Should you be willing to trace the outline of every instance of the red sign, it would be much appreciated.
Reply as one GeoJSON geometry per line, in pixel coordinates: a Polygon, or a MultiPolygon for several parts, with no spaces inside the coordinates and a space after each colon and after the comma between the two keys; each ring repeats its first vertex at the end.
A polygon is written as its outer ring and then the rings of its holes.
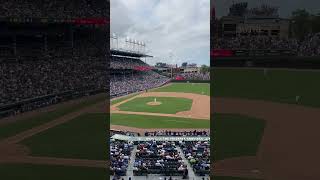
{"type": "Polygon", "coordinates": [[[135,65],[134,70],[141,71],[148,71],[152,69],[151,67],[145,66],[136,66],[135,65]]]}
{"type": "Polygon", "coordinates": [[[233,51],[231,50],[216,49],[215,49],[211,51],[210,55],[216,57],[229,57],[234,55],[233,51]]]}
{"type": "Polygon", "coordinates": [[[180,76],[178,76],[174,79],[177,80],[184,80],[184,77],[180,76]]]}
{"type": "Polygon", "coordinates": [[[109,21],[105,18],[78,18],[74,20],[74,23],[77,24],[85,24],[100,25],[104,25],[109,23],[109,21]]]}

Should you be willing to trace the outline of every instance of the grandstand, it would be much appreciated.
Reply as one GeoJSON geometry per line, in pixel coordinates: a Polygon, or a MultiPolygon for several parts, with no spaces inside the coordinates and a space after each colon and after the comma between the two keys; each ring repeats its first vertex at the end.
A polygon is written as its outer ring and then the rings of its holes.
{"type": "Polygon", "coordinates": [[[319,46],[320,40],[320,33],[315,30],[306,32],[303,37],[299,37],[295,34],[294,25],[294,19],[286,19],[279,17],[278,8],[267,5],[263,5],[249,9],[247,1],[240,3],[236,3],[230,6],[228,15],[217,18],[210,23],[215,28],[211,41],[211,56],[214,56],[213,66],[254,67],[277,67],[306,68],[310,69],[315,68],[319,68],[319,64],[317,59],[320,55],[320,50],[319,46]]]}
{"type": "Polygon", "coordinates": [[[210,171],[210,138],[207,133],[202,131],[178,132],[171,131],[163,132],[160,131],[154,132],[157,136],[138,136],[133,133],[119,131],[115,131],[111,133],[110,146],[110,157],[111,163],[110,170],[112,178],[115,179],[122,177],[137,179],[147,179],[170,178],[180,179],[187,178],[199,179],[208,178],[210,171]]]}
{"type": "Polygon", "coordinates": [[[107,75],[105,69],[107,66],[105,48],[107,45],[103,38],[109,31],[105,26],[109,21],[105,18],[107,14],[105,1],[85,1],[87,0],[62,2],[63,1],[43,1],[7,1],[1,2],[1,7],[0,22],[1,26],[0,35],[0,59],[1,73],[0,118],[3,117],[17,114],[64,101],[80,97],[99,93],[106,92],[106,87],[107,75]]]}
{"type": "Polygon", "coordinates": [[[169,78],[161,75],[153,71],[153,67],[144,62],[142,58],[153,57],[144,53],[145,52],[132,51],[121,49],[111,49],[110,66],[110,97],[112,98],[121,96],[140,91],[144,91],[153,88],[161,86],[168,82],[169,82],[169,78]]]}
{"type": "MultiPolygon", "coordinates": [[[[109,147],[110,166],[109,166],[110,175],[110,179],[131,179],[140,180],[151,179],[185,179],[183,178],[198,179],[209,178],[210,168],[210,130],[197,130],[193,129],[187,130],[177,128],[170,130],[163,130],[159,128],[152,130],[145,129],[136,131],[124,130],[123,128],[112,126],[112,122],[120,119],[111,115],[111,128],[114,127],[110,132],[109,147]]],[[[155,68],[149,65],[144,58],[153,57],[142,52],[119,48],[117,44],[116,48],[111,48],[110,69],[110,97],[121,103],[121,99],[127,99],[126,95],[142,91],[146,94],[148,90],[153,91],[152,89],[166,85],[170,86],[172,79],[158,73],[155,68]],[[121,97],[119,101],[114,97],[121,97]]],[[[194,73],[184,74],[184,80],[196,80],[201,81],[209,79],[210,74],[194,73]]],[[[131,128],[129,124],[126,124],[125,128],[131,128]]],[[[137,116],[136,120],[140,120],[137,116]]],[[[111,113],[113,109],[111,106],[111,113]]]]}

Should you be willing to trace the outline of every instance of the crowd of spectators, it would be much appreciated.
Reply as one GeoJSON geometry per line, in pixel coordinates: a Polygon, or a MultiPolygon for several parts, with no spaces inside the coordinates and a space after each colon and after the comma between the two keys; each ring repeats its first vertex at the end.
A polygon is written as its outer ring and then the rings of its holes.
{"type": "Polygon", "coordinates": [[[66,1],[58,0],[39,0],[35,1],[31,0],[0,0],[0,17],[33,18],[61,18],[65,19],[76,18],[101,17],[106,17],[108,13],[107,5],[106,1],[81,0],[70,0],[66,1]]]}
{"type": "Polygon", "coordinates": [[[0,109],[0,117],[4,117],[17,114],[64,101],[84,96],[91,95],[107,91],[107,70],[106,72],[107,62],[105,57],[96,46],[100,41],[94,41],[94,37],[90,36],[84,36],[83,33],[90,32],[101,33],[94,28],[80,27],[75,29],[77,32],[73,34],[76,38],[72,43],[63,35],[65,31],[58,28],[56,33],[52,30],[45,43],[43,34],[35,35],[26,34],[14,36],[15,42],[12,37],[2,34],[0,41],[0,109]]]}
{"type": "Polygon", "coordinates": [[[129,58],[125,58],[113,56],[110,61],[110,68],[113,69],[119,69],[117,70],[126,69],[135,69],[137,67],[151,67],[140,59],[129,58]]]}
{"type": "Polygon", "coordinates": [[[128,165],[130,161],[130,156],[133,148],[133,144],[129,142],[113,140],[110,140],[110,174],[116,176],[125,176],[127,171],[128,165]]]}
{"type": "Polygon", "coordinates": [[[188,80],[210,80],[210,72],[203,73],[201,72],[190,72],[186,73],[181,73],[179,76],[183,77],[183,79],[188,80]]]}
{"type": "Polygon", "coordinates": [[[146,142],[138,144],[137,148],[136,157],[134,164],[134,175],[156,174],[160,174],[168,176],[187,176],[188,172],[186,164],[184,164],[180,154],[177,150],[175,142],[169,142],[154,141],[150,142],[146,142]]]}
{"type": "Polygon", "coordinates": [[[182,142],[181,147],[183,151],[185,156],[188,160],[191,165],[192,165],[194,172],[200,176],[208,175],[210,172],[210,142],[205,141],[203,142],[199,141],[201,142],[182,142]]]}
{"type": "Polygon", "coordinates": [[[36,59],[32,61],[11,62],[5,63],[0,63],[1,76],[0,87],[1,85],[0,94],[0,106],[2,105],[14,103],[31,98],[61,93],[62,92],[82,90],[89,90],[106,89],[106,73],[105,68],[106,64],[105,60],[81,58],[78,59],[68,58],[58,58],[36,59]]]}
{"type": "MultiPolygon", "coordinates": [[[[110,157],[111,163],[110,167],[111,175],[117,178],[123,176],[127,176],[127,172],[132,171],[134,176],[147,176],[151,174],[154,174],[165,177],[176,176],[187,178],[189,174],[188,166],[191,167],[197,176],[207,176],[210,172],[210,141],[160,141],[152,140],[143,142],[141,141],[134,142],[110,139],[110,157]],[[128,169],[129,165],[133,167],[133,169],[128,169]]],[[[186,131],[182,132],[166,131],[146,132],[145,136],[164,136],[177,137],[210,136],[210,131],[199,131],[195,130],[193,131],[186,131]]],[[[112,130],[109,135],[120,134],[131,136],[136,136],[136,133],[118,130],[112,130]]]]}
{"type": "Polygon", "coordinates": [[[241,36],[230,38],[214,38],[213,43],[214,49],[222,49],[239,50],[243,49],[248,50],[268,49],[275,50],[290,50],[294,52],[299,56],[316,56],[320,55],[320,33],[316,33],[314,34],[310,34],[306,36],[303,40],[278,38],[271,37],[265,36],[241,36]]]}
{"type": "Polygon", "coordinates": [[[189,136],[203,136],[201,137],[206,136],[210,136],[210,131],[200,131],[196,130],[192,131],[183,131],[177,132],[179,131],[163,130],[159,130],[157,131],[149,132],[145,132],[145,136],[178,136],[182,137],[189,136]]]}
{"type": "Polygon", "coordinates": [[[157,73],[153,71],[148,71],[146,72],[138,72],[130,73],[125,75],[119,74],[121,75],[111,75],[110,80],[110,96],[113,97],[119,96],[135,92],[142,91],[153,88],[158,87],[168,82],[170,79],[157,73]]]}

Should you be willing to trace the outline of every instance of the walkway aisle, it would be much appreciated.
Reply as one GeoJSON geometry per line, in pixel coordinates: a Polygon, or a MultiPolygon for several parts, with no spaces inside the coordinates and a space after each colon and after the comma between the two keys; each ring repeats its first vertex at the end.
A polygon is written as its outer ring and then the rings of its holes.
{"type": "Polygon", "coordinates": [[[190,180],[195,180],[200,179],[200,178],[196,176],[193,170],[193,169],[188,161],[185,156],[181,148],[179,147],[177,147],[177,150],[180,154],[184,163],[187,165],[188,172],[188,176],[190,180]]]}
{"type": "Polygon", "coordinates": [[[135,144],[131,154],[129,164],[127,170],[127,177],[133,177],[133,168],[135,160],[136,155],[135,157],[135,155],[137,150],[137,146],[135,144]]]}

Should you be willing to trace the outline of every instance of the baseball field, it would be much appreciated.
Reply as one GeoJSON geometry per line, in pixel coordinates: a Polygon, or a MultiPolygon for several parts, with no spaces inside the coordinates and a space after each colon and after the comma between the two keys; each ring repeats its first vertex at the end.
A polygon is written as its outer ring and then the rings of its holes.
{"type": "Polygon", "coordinates": [[[94,179],[103,179],[108,178],[107,165],[106,159],[108,158],[106,138],[107,132],[105,128],[110,122],[112,126],[119,127],[126,126],[139,129],[144,128],[151,130],[154,128],[173,129],[180,128],[182,123],[185,129],[207,129],[210,127],[209,114],[209,84],[184,84],[184,88],[178,87],[183,84],[173,84],[162,88],[170,89],[166,92],[160,88],[146,94],[139,94],[131,95],[114,100],[110,104],[122,106],[114,107],[116,112],[112,112],[111,117],[111,122],[106,121],[107,115],[105,112],[105,94],[88,97],[55,105],[33,112],[29,112],[13,117],[2,119],[0,123],[0,170],[1,176],[5,179],[50,179],[88,179],[94,177],[94,179]],[[141,106],[130,106],[130,98],[135,98],[133,102],[141,106]],[[149,101],[160,103],[159,105],[148,105],[149,101]],[[202,114],[197,112],[200,107],[202,114]],[[201,108],[204,104],[207,108],[201,108]],[[186,89],[189,89],[184,93],[182,92],[186,89]]]}
{"type": "Polygon", "coordinates": [[[181,130],[208,129],[210,128],[210,84],[206,83],[172,83],[159,88],[133,95],[130,95],[124,98],[116,99],[111,102],[110,113],[111,111],[111,129],[125,130],[142,133],[147,130],[151,131],[155,129],[181,130]]]}
{"type": "Polygon", "coordinates": [[[223,69],[214,69],[213,94],[213,135],[214,155],[214,176],[220,176],[215,179],[237,179],[236,177],[247,179],[256,179],[275,180],[290,179],[294,180],[303,179],[315,179],[320,175],[317,169],[317,161],[313,156],[319,152],[320,148],[317,142],[320,112],[319,106],[320,93],[319,95],[320,86],[318,82],[320,77],[320,71],[314,70],[265,69],[241,68],[239,69],[235,68],[223,69]]]}
{"type": "Polygon", "coordinates": [[[320,114],[319,107],[319,94],[320,86],[318,82],[320,72],[316,71],[298,70],[228,69],[216,69],[214,73],[213,90],[211,94],[214,98],[213,105],[214,112],[210,112],[210,84],[175,83],[143,93],[139,93],[111,100],[111,122],[106,121],[105,106],[105,95],[98,95],[64,103],[45,108],[38,112],[30,112],[10,118],[2,119],[0,123],[0,173],[4,179],[51,179],[88,179],[89,174],[97,179],[108,178],[106,170],[107,148],[105,128],[109,122],[113,129],[138,131],[160,129],[208,129],[211,122],[211,130],[213,145],[214,168],[215,179],[228,180],[266,179],[311,179],[319,174],[317,167],[318,160],[312,156],[320,151],[317,141],[320,114]],[[210,122],[210,113],[215,113],[210,122]],[[295,161],[304,162],[298,165],[295,161]],[[301,172],[309,172],[307,176],[301,172]]]}
{"type": "Polygon", "coordinates": [[[213,121],[208,121],[210,118],[210,85],[203,83],[171,83],[171,84],[150,91],[128,96],[113,100],[110,107],[111,113],[111,129],[125,130],[142,133],[146,131],[152,131],[161,129],[176,130],[208,129],[211,123],[212,130],[213,152],[213,157],[218,163],[213,167],[213,171],[217,180],[254,180],[257,176],[246,176],[242,174],[241,169],[239,173],[233,169],[230,175],[229,170],[225,170],[221,162],[225,160],[241,157],[248,157],[255,156],[258,150],[265,126],[265,121],[258,118],[247,116],[240,113],[218,113],[214,115],[213,121]],[[158,105],[149,105],[153,102],[158,102],[158,105]],[[192,99],[191,106],[190,102],[184,99],[192,99]]]}
{"type": "Polygon", "coordinates": [[[27,179],[25,180],[48,179],[106,179],[108,176],[106,168],[107,166],[106,160],[108,156],[106,151],[107,147],[106,139],[107,135],[105,127],[107,126],[107,116],[105,112],[105,94],[101,94],[93,96],[78,99],[44,108],[36,112],[29,112],[13,117],[2,119],[0,123],[0,169],[1,179],[27,179]]]}

